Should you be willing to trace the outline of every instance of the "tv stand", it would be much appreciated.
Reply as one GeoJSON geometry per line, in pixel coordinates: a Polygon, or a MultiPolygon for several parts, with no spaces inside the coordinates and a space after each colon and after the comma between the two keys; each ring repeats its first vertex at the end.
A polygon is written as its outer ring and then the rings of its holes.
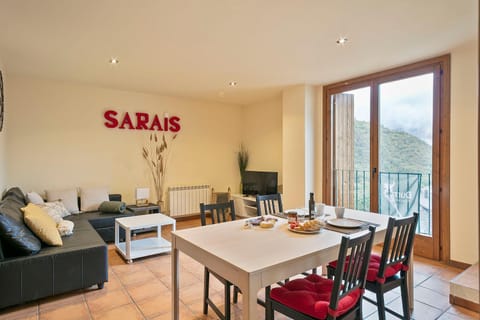
{"type": "Polygon", "coordinates": [[[237,216],[242,217],[252,217],[257,216],[256,197],[254,196],[246,196],[242,194],[232,194],[230,199],[234,200],[235,208],[235,212],[237,216]]]}

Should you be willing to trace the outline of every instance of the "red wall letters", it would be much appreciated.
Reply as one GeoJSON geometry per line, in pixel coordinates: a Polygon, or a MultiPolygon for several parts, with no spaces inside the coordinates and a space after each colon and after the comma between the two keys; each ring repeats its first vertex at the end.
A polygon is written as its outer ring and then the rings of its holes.
{"type": "Polygon", "coordinates": [[[107,110],[104,114],[105,123],[103,124],[108,128],[113,128],[135,130],[149,130],[178,132],[181,128],[179,116],[170,116],[172,117],[165,116],[161,118],[156,114],[152,117],[148,113],[136,112],[133,117],[127,112],[120,116],[116,110],[107,110]]]}

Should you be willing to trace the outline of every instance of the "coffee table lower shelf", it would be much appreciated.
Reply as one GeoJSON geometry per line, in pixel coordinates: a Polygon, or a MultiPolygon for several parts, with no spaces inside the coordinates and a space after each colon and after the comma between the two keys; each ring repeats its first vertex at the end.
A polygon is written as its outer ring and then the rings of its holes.
{"type": "Polygon", "coordinates": [[[117,251],[122,255],[125,260],[130,263],[134,259],[164,253],[171,251],[171,244],[169,241],[162,238],[144,238],[146,239],[132,240],[130,243],[130,257],[127,256],[126,247],[126,242],[121,242],[116,245],[117,251]]]}
{"type": "Polygon", "coordinates": [[[146,215],[140,215],[115,219],[115,245],[116,249],[120,254],[129,264],[134,259],[169,252],[171,252],[171,243],[162,237],[162,226],[171,225],[171,230],[176,231],[176,221],[170,217],[167,216],[160,213],[153,213],[146,215]],[[151,237],[140,239],[132,239],[132,232],[144,228],[152,228],[156,229],[156,237],[151,237]],[[125,241],[120,242],[120,229],[125,230],[125,241]]]}

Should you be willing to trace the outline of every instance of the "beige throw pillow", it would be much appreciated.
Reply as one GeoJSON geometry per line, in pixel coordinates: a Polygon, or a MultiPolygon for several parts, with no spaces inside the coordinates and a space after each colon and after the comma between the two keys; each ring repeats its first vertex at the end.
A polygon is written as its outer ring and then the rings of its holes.
{"type": "Polygon", "coordinates": [[[38,237],[45,243],[49,245],[56,246],[60,246],[64,244],[59,233],[57,229],[57,223],[45,212],[39,207],[33,204],[28,204],[26,207],[22,208],[24,215],[24,220],[26,225],[31,229],[34,234],[38,237]]]}

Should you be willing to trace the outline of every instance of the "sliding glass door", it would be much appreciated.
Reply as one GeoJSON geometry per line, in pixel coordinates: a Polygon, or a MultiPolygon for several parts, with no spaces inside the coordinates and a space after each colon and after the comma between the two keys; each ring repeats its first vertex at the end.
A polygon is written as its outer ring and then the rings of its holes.
{"type": "Polygon", "coordinates": [[[326,104],[324,115],[326,120],[324,133],[328,141],[324,146],[324,199],[334,205],[399,217],[411,215],[417,211],[420,215],[415,244],[416,254],[435,259],[441,259],[440,210],[444,213],[444,226],[448,221],[448,195],[442,199],[441,193],[442,187],[448,186],[448,175],[444,175],[448,161],[448,140],[443,136],[448,128],[448,120],[440,115],[449,113],[441,110],[446,107],[442,104],[442,64],[437,62],[394,72],[387,72],[326,87],[324,97],[326,104]]]}

